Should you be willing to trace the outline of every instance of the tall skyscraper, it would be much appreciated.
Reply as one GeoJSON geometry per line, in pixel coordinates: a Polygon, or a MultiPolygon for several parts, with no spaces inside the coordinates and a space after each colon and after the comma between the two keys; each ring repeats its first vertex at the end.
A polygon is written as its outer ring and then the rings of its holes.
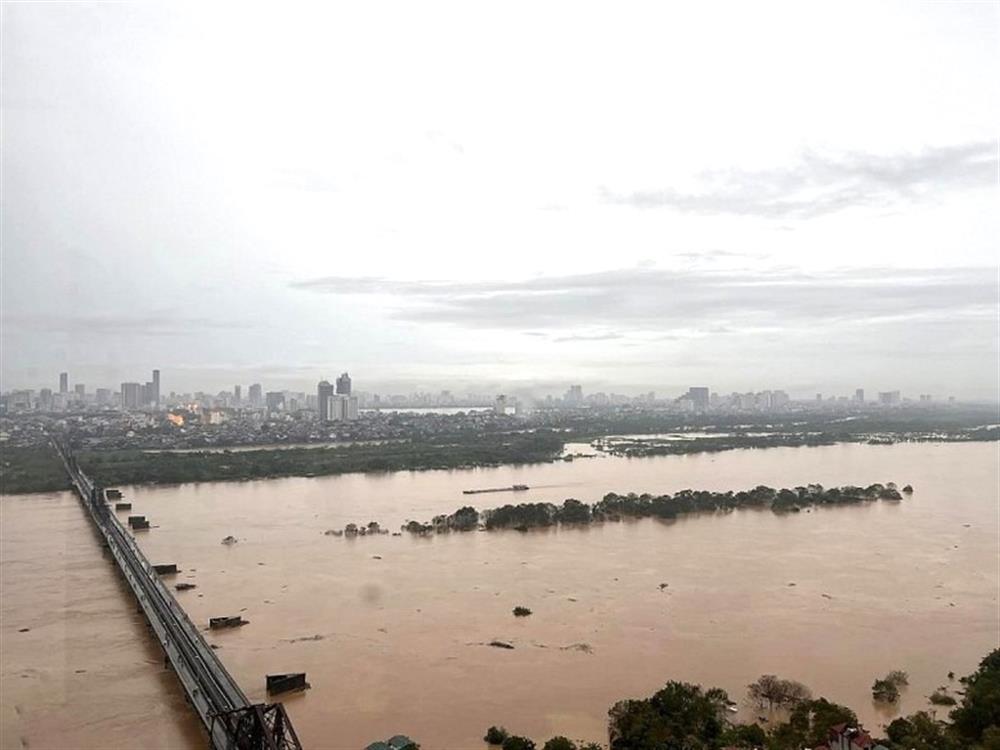
{"type": "Polygon", "coordinates": [[[334,386],[324,379],[318,383],[317,390],[317,409],[320,421],[334,421],[335,417],[333,411],[333,406],[334,386]]]}
{"type": "Polygon", "coordinates": [[[248,399],[252,408],[260,408],[263,403],[262,385],[258,383],[250,385],[248,392],[248,399]]]}
{"type": "Polygon", "coordinates": [[[160,404],[160,372],[157,368],[152,371],[151,391],[149,394],[149,400],[154,406],[158,408],[160,404]]]}
{"type": "Polygon", "coordinates": [[[59,374],[59,393],[68,393],[68,373],[64,372],[59,374]]]}
{"type": "Polygon", "coordinates": [[[855,401],[861,403],[865,402],[865,392],[863,388],[858,388],[855,392],[855,401]]]}
{"type": "Polygon", "coordinates": [[[700,411],[704,411],[708,409],[710,401],[710,389],[707,387],[690,387],[687,396],[692,402],[696,410],[700,411]]]}
{"type": "Polygon", "coordinates": [[[138,409],[141,403],[143,386],[139,383],[135,382],[126,382],[121,384],[121,405],[123,409],[138,409]]]}
{"type": "Polygon", "coordinates": [[[111,403],[111,393],[110,389],[104,388],[98,388],[96,391],[96,400],[98,405],[107,405],[111,403]]]}
{"type": "Polygon", "coordinates": [[[39,409],[47,412],[52,410],[53,406],[53,393],[51,389],[45,388],[40,390],[39,397],[39,409]]]}
{"type": "Polygon", "coordinates": [[[234,400],[236,405],[239,405],[241,402],[241,386],[235,384],[233,394],[234,392],[234,400]]]}
{"type": "Polygon", "coordinates": [[[266,405],[268,412],[276,412],[284,410],[285,402],[284,393],[279,391],[274,392],[268,392],[266,395],[266,405]]]}
{"type": "Polygon", "coordinates": [[[565,396],[565,400],[569,403],[577,404],[583,401],[582,385],[571,385],[565,396]]]}
{"type": "Polygon", "coordinates": [[[351,379],[346,371],[336,379],[336,393],[340,395],[351,395],[351,379]]]}
{"type": "Polygon", "coordinates": [[[82,401],[85,396],[85,384],[75,384],[74,389],[75,396],[78,401],[82,401]]]}

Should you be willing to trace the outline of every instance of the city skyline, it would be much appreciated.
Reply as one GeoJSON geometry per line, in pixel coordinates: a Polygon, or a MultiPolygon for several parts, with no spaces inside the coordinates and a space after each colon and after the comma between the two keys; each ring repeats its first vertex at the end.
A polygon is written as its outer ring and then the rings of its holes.
{"type": "Polygon", "coordinates": [[[248,7],[235,16],[245,33],[227,34],[235,18],[220,9],[154,6],[10,4],[4,8],[3,388],[35,387],[53,371],[73,370],[83,382],[113,384],[163,362],[179,389],[262,381],[306,389],[347,361],[370,382],[457,389],[478,381],[500,392],[579,381],[595,389],[631,383],[638,391],[724,381],[737,391],[776,381],[791,392],[845,392],[858,386],[995,399],[997,348],[997,109],[992,76],[1000,46],[990,4],[888,3],[869,5],[728,7],[725,17],[693,4],[604,14],[576,5],[533,10],[530,28],[504,16],[486,33],[460,4],[396,9],[390,22],[371,8],[318,9],[309,26],[248,7]],[[376,45],[343,29],[381,27],[376,45]],[[349,72],[361,66],[370,74],[362,87],[349,72]],[[549,54],[555,38],[565,45],[559,63],[549,54]],[[471,36],[451,35],[452,23],[466,23],[471,36]],[[405,69],[383,64],[390,57],[409,61],[405,69]]]}

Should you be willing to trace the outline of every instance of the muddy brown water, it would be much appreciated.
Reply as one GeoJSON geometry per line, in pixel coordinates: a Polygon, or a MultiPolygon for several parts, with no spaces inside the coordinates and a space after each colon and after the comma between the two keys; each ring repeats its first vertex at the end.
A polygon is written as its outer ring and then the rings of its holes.
{"type": "MultiPolygon", "coordinates": [[[[126,497],[155,525],[140,541],[152,562],[174,562],[197,588],[176,594],[197,624],[217,615],[242,614],[251,624],[235,631],[205,633],[252,700],[265,700],[265,673],[306,670],[312,689],[284,699],[305,748],[356,748],[404,732],[430,748],[481,748],[484,730],[494,723],[541,740],[556,734],[604,741],[608,708],[619,698],[646,696],[671,678],[721,686],[742,701],[746,684],[765,672],[805,681],[816,694],[852,706],[871,729],[897,714],[929,707],[925,697],[954,673],[964,675],[999,641],[998,443],[969,444],[839,445],[639,459],[603,458],[525,467],[125,488],[126,497]],[[805,484],[866,484],[877,481],[913,484],[917,491],[907,500],[783,515],[757,511],[604,524],[581,529],[345,539],[322,534],[327,529],[375,520],[395,530],[405,519],[426,519],[469,503],[482,507],[527,500],[598,499],[607,491],[670,492],[688,487],[717,490],[805,484]],[[872,680],[897,667],[910,673],[910,684],[896,710],[878,709],[869,697],[872,680]],[[529,492],[463,496],[462,489],[528,484],[529,492]],[[517,604],[533,609],[531,617],[512,617],[517,604]],[[496,639],[512,643],[512,651],[484,645],[496,639]],[[219,543],[230,533],[240,540],[232,546],[219,543]]],[[[206,743],[191,713],[73,497],[66,493],[2,499],[2,748],[201,748],[206,743]]],[[[743,704],[736,717],[751,718],[760,712],[743,704]]]]}

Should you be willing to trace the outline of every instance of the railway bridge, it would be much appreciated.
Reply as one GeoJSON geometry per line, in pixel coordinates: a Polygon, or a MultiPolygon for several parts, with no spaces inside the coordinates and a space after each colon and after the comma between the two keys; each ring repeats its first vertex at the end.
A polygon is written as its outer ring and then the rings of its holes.
{"type": "Polygon", "coordinates": [[[68,446],[54,439],[53,444],[64,464],[76,492],[134,595],[165,655],[165,662],[170,664],[185,692],[188,701],[198,715],[208,735],[212,750],[303,750],[282,703],[252,705],[170,592],[134,540],[109,507],[104,489],[98,486],[82,471],[68,446]]]}

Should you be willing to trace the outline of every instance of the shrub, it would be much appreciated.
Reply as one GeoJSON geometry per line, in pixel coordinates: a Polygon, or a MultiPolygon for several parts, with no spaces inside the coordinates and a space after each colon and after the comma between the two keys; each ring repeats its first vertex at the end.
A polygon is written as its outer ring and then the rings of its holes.
{"type": "Polygon", "coordinates": [[[509,735],[507,731],[504,727],[491,726],[487,731],[484,737],[484,741],[492,745],[502,745],[509,735]]]}
{"type": "Polygon", "coordinates": [[[520,606],[516,606],[513,610],[513,614],[517,617],[524,617],[528,616],[532,614],[532,610],[526,607],[520,606]]]}
{"type": "Polygon", "coordinates": [[[513,735],[506,737],[502,744],[502,750],[535,750],[536,745],[531,739],[524,737],[513,735]]]}

